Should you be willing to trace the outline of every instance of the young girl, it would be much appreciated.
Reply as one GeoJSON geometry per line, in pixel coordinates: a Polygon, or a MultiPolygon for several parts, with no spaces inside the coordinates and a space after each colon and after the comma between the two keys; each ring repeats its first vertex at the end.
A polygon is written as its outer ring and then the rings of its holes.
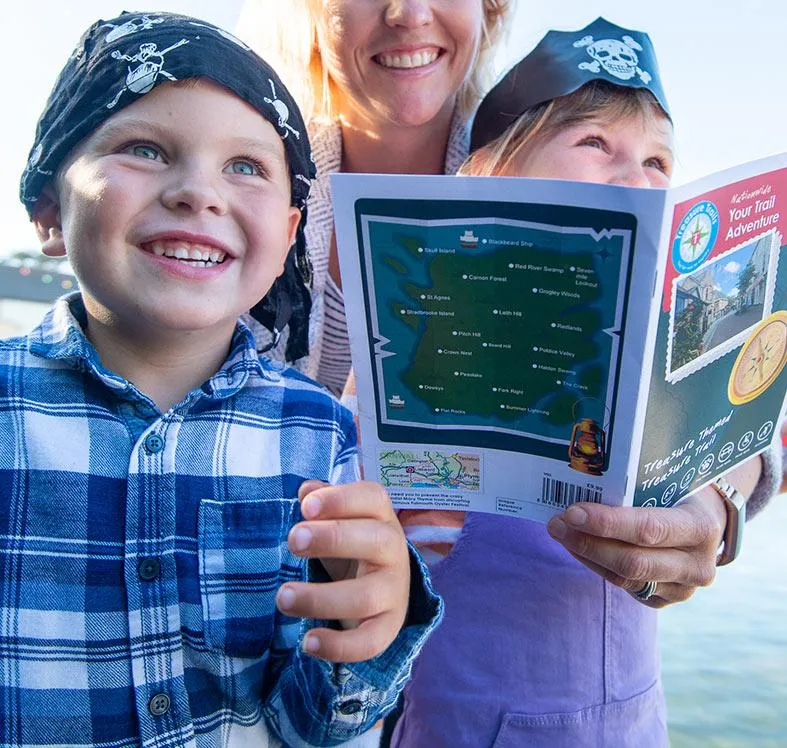
{"type": "MultiPolygon", "coordinates": [[[[687,598],[711,578],[726,517],[721,497],[708,486],[678,506],[662,511],[581,504],[570,508],[547,526],[477,513],[402,511],[399,516],[411,540],[421,547],[433,567],[433,581],[445,600],[445,620],[417,661],[392,742],[401,747],[484,746],[659,748],[668,744],[665,709],[660,681],[655,608],[687,598]],[[642,527],[657,520],[671,541],[656,548],[638,541],[642,527]],[[647,580],[627,577],[625,560],[636,553],[651,571],[647,580]]],[[[673,168],[672,126],[649,37],[599,19],[579,32],[551,32],[484,98],[471,131],[474,153],[459,173],[478,175],[548,177],[648,187],[667,187],[673,168]]],[[[750,516],[774,493],[779,475],[778,454],[770,451],[762,461],[758,456],[727,476],[747,497],[750,516]]]]}

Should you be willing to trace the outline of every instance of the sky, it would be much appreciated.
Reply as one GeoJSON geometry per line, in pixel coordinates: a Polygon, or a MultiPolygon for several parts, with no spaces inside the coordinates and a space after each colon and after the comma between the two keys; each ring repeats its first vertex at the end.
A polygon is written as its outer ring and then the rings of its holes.
{"type": "Polygon", "coordinates": [[[714,279],[716,282],[716,289],[728,297],[733,297],[738,295],[739,291],[738,286],[741,272],[749,261],[757,245],[753,242],[741,251],[733,253],[732,258],[722,266],[714,268],[714,279]]]}
{"type": "MultiPolygon", "coordinates": [[[[787,79],[783,51],[787,22],[787,4],[782,0],[663,0],[647,4],[621,0],[520,0],[505,45],[499,56],[501,72],[527,53],[549,28],[579,29],[600,15],[622,26],[649,32],[655,45],[676,128],[677,170],[673,184],[680,184],[741,163],[787,150],[787,79]]],[[[5,100],[0,155],[0,255],[37,247],[36,236],[18,199],[18,182],[32,142],[36,122],[56,76],[84,28],[99,18],[110,18],[134,4],[112,0],[25,0],[6,4],[3,15],[6,70],[4,77],[5,100]]],[[[156,0],[140,8],[182,12],[211,21],[244,36],[236,24],[244,0],[156,0]]]]}

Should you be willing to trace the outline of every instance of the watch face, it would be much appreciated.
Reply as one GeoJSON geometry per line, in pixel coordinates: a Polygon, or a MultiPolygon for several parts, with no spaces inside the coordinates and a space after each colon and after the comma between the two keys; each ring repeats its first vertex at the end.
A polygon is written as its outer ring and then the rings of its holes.
{"type": "Polygon", "coordinates": [[[732,368],[728,385],[728,398],[732,404],[737,405],[751,401],[764,392],[779,375],[787,361],[787,311],[778,311],[766,318],[756,327],[743,346],[732,368]]]}

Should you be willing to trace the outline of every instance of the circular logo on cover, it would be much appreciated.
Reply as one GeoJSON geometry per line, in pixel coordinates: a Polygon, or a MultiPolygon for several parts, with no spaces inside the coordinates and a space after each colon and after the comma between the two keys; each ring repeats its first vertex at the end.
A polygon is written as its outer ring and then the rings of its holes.
{"type": "Polygon", "coordinates": [[[664,492],[661,499],[661,504],[664,505],[668,504],[674,496],[678,489],[677,483],[672,483],[664,492]]]}
{"type": "Polygon", "coordinates": [[[699,469],[699,474],[703,475],[709,472],[715,462],[715,458],[713,454],[709,454],[704,458],[700,464],[699,469]]]}
{"type": "Polygon", "coordinates": [[[692,467],[685,473],[680,483],[680,488],[684,490],[689,486],[694,478],[696,472],[695,468],[692,467]]]}
{"type": "Polygon", "coordinates": [[[734,451],[735,445],[733,442],[727,442],[721,449],[718,454],[719,461],[724,462],[728,460],[734,451]]]}
{"type": "Polygon", "coordinates": [[[760,428],[757,433],[757,439],[761,441],[767,439],[771,434],[773,430],[774,426],[773,421],[765,421],[760,428]]]}
{"type": "Polygon", "coordinates": [[[693,206],[680,223],[673,243],[672,258],[674,266],[679,273],[688,273],[700,266],[710,253],[716,241],[719,225],[719,211],[711,201],[703,201],[693,206]]]}

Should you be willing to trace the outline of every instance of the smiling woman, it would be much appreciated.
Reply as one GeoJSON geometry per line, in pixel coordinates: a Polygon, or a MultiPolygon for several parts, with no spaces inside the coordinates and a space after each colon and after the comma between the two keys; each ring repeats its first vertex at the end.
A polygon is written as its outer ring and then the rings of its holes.
{"type": "Polygon", "coordinates": [[[274,63],[306,115],[318,174],[309,202],[310,220],[305,233],[314,271],[309,357],[301,361],[301,368],[337,393],[343,389],[350,369],[349,348],[333,226],[329,174],[336,171],[434,174],[455,172],[469,151],[468,120],[492,76],[492,58],[514,0],[292,0],[286,4],[275,0],[257,0],[246,4],[238,26],[242,36],[274,63]]]}
{"type": "Polygon", "coordinates": [[[317,19],[317,40],[323,52],[323,63],[333,84],[332,96],[343,127],[368,131],[384,139],[387,130],[403,126],[438,128],[450,122],[459,90],[477,56],[482,34],[483,10],[478,0],[461,0],[451,3],[406,2],[390,3],[381,11],[377,4],[338,2],[326,4],[326,10],[317,19]]]}

